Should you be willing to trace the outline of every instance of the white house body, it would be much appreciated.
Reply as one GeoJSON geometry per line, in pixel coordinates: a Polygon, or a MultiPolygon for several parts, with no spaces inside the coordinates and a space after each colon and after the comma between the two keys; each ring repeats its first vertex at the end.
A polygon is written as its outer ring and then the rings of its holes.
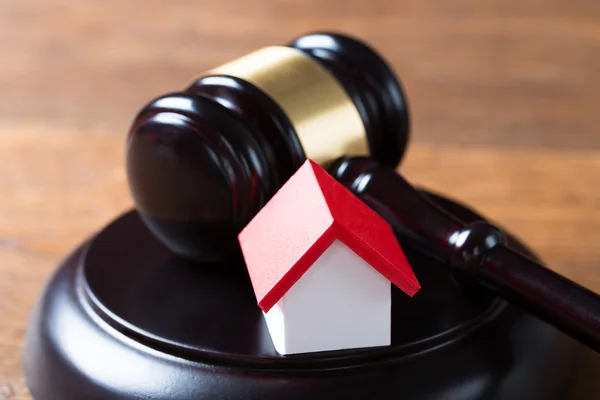
{"type": "Polygon", "coordinates": [[[391,345],[391,298],[392,284],[411,297],[419,290],[420,286],[389,224],[321,167],[308,160],[267,203],[241,232],[238,237],[252,286],[259,306],[263,313],[275,350],[280,354],[285,355],[386,346],[391,345]]]}
{"type": "Polygon", "coordinates": [[[264,314],[273,343],[277,352],[284,355],[313,352],[389,345],[391,336],[391,282],[357,255],[339,240],[335,240],[332,244],[273,307],[264,314]]]}

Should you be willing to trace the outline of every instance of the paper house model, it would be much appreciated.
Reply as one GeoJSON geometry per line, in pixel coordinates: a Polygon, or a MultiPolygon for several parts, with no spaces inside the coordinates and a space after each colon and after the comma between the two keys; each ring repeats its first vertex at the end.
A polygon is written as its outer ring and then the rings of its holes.
{"type": "Polygon", "coordinates": [[[412,297],[420,287],[388,223],[318,165],[309,160],[296,172],[243,230],[238,237],[258,303],[263,312],[272,341],[277,352],[284,355],[324,351],[389,345],[391,340],[391,283],[412,297]]]}

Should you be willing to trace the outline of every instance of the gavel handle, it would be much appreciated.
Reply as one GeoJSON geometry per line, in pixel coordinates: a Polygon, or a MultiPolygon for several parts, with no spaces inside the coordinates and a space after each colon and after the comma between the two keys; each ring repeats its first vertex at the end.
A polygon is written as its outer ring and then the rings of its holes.
{"type": "Polygon", "coordinates": [[[332,175],[385,218],[398,233],[409,232],[424,241],[432,251],[450,267],[455,280],[465,287],[473,286],[484,287],[554,326],[600,353],[600,296],[541,265],[506,246],[506,234],[496,227],[484,221],[466,224],[440,208],[422,195],[399,174],[393,169],[381,166],[369,158],[356,157],[340,159],[329,168],[332,175]]]}
{"type": "Polygon", "coordinates": [[[510,302],[553,325],[568,335],[583,343],[595,351],[600,353],[600,296],[545,267],[502,245],[498,245],[488,250],[483,257],[480,266],[477,279],[478,284],[489,289],[510,302]]]}

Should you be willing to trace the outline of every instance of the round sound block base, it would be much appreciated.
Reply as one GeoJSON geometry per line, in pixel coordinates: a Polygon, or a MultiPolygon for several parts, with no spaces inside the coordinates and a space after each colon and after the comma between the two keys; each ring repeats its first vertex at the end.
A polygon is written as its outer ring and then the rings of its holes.
{"type": "MultiPolygon", "coordinates": [[[[392,293],[392,346],[287,356],[279,356],[273,347],[242,260],[225,264],[198,265],[177,259],[151,235],[135,212],[131,211],[113,222],[68,256],[48,283],[31,318],[26,337],[24,362],[27,384],[37,400],[104,399],[221,399],[226,400],[317,399],[557,399],[562,398],[570,378],[577,345],[555,329],[520,310],[484,293],[466,294],[453,284],[444,265],[409,243],[401,242],[423,288],[412,300],[395,288],[392,293]]],[[[479,218],[475,213],[446,199],[428,193],[432,199],[467,222],[479,218]]],[[[511,245],[524,252],[528,251],[511,237],[511,245]]]]}

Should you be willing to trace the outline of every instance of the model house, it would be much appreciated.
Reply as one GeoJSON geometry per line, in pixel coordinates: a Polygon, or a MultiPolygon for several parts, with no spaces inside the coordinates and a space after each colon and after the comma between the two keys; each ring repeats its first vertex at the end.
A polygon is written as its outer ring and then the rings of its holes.
{"type": "Polygon", "coordinates": [[[263,312],[275,349],[283,355],[313,352],[389,345],[391,338],[391,284],[395,285],[411,297],[419,290],[420,286],[400,247],[392,230],[387,222],[317,164],[309,160],[296,172],[244,229],[238,237],[258,303],[263,312]]]}

